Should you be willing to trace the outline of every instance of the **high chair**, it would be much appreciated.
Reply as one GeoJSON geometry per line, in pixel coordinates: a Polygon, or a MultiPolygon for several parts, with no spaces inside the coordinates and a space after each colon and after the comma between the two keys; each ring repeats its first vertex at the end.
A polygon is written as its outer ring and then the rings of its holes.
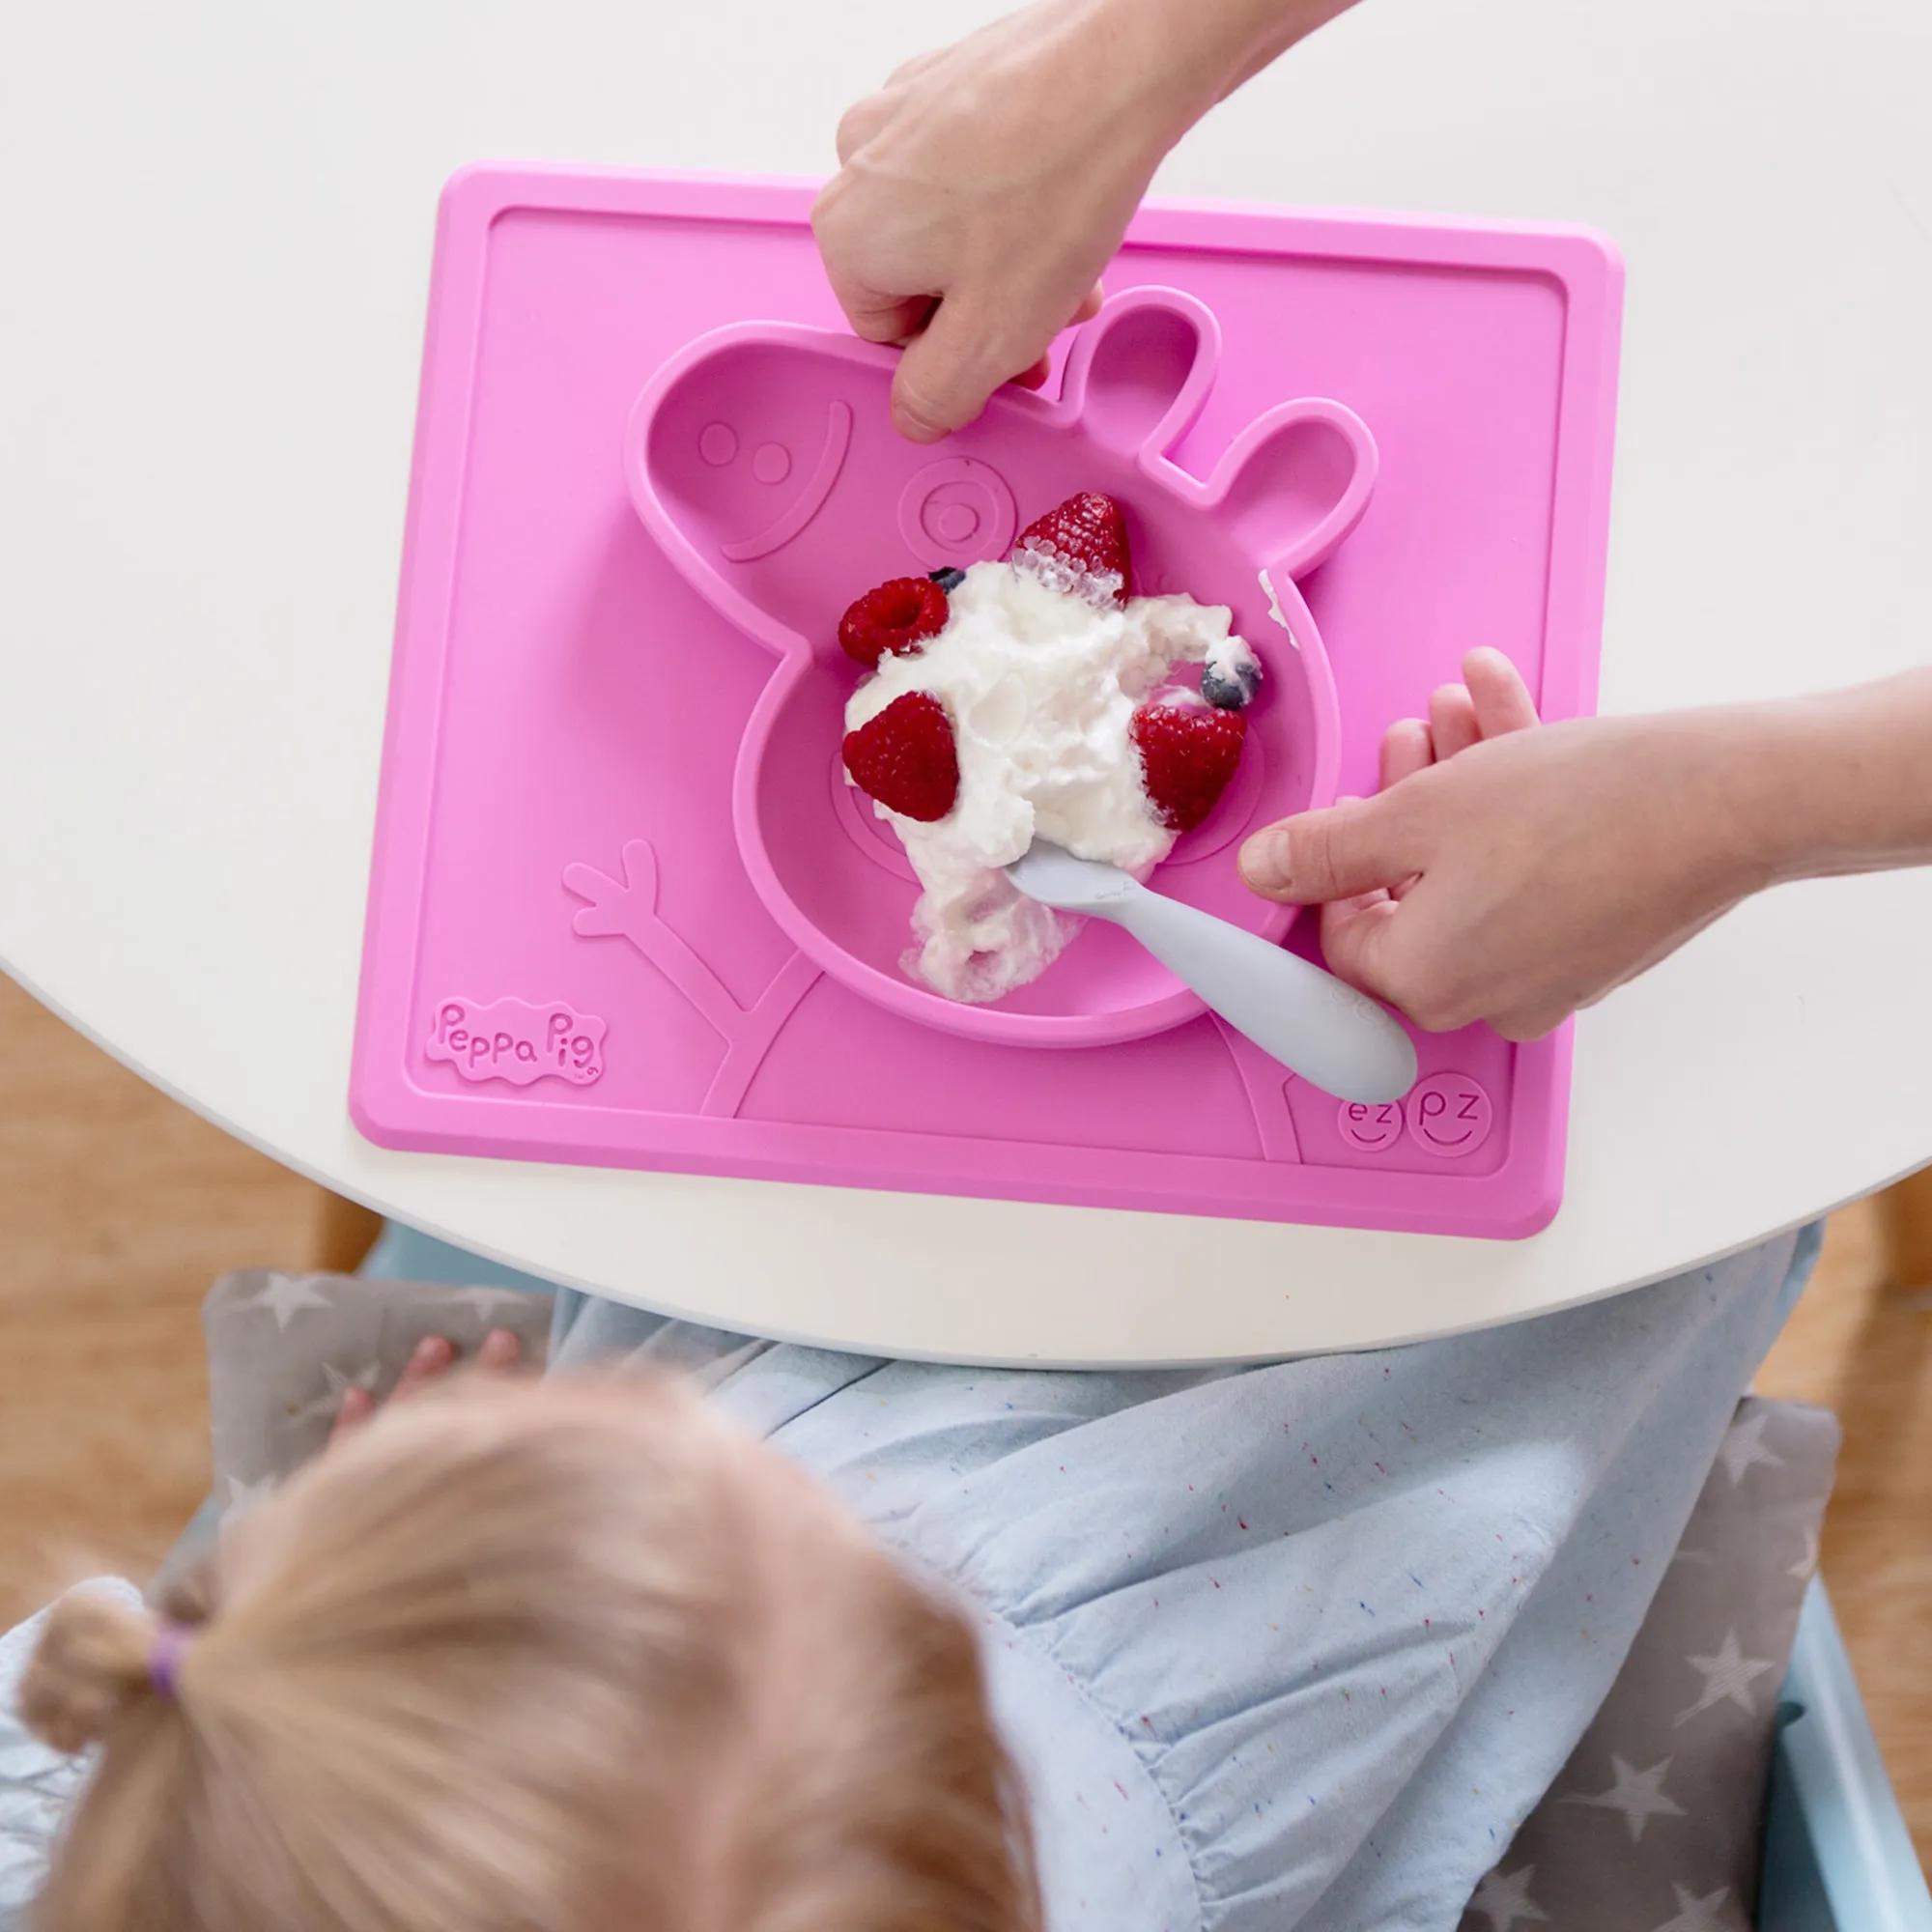
{"type": "Polygon", "coordinates": [[[1886,1772],[1824,1584],[1814,1578],[1804,1607],[1783,1692],[1782,1727],[1774,1760],[1757,1932],[1932,1932],[1932,1899],[1886,1772]]]}

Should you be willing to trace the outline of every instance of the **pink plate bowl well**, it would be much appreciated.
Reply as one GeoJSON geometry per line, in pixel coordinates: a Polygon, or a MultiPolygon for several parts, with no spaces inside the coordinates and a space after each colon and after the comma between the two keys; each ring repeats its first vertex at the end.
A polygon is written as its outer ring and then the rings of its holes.
{"type": "Polygon", "coordinates": [[[1197,419],[1215,382],[1221,338],[1211,311],[1183,292],[1142,286],[1113,298],[1074,339],[1056,399],[1009,388],[939,450],[908,443],[893,430],[887,403],[897,353],[839,333],[757,322],[723,328],[672,358],[639,396],[625,440],[626,477],[643,524],[701,597],[781,659],[746,729],[732,788],[737,848],[767,910],[811,960],[885,1009],[967,1038],[1028,1046],[1091,1046],[1139,1037],[1200,1016],[1202,1003],[1140,950],[1090,927],[1039,980],[993,1006],[967,1006],[934,995],[900,972],[915,885],[890,833],[838,769],[844,704],[860,676],[835,640],[838,614],[859,592],[890,578],[1008,554],[1018,530],[1072,493],[1095,489],[1117,497],[1127,515],[1137,586],[1226,605],[1265,666],[1263,696],[1251,709],[1242,781],[1159,871],[1158,889],[1278,940],[1293,915],[1242,890],[1228,850],[1252,828],[1333,800],[1340,724],[1326,654],[1294,580],[1325,561],[1367,509],[1376,471],[1375,442],[1354,413],[1327,399],[1284,400],[1255,417],[1203,481],[1169,455],[1197,419]]]}

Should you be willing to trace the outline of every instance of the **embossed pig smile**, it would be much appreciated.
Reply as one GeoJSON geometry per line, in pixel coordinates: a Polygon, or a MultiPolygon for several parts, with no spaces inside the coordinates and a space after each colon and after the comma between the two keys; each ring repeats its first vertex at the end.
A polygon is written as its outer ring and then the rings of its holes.
{"type": "MultiPolygon", "coordinates": [[[[800,496],[777,520],[756,535],[720,545],[721,554],[731,562],[748,562],[769,554],[797,538],[824,505],[838,480],[849,449],[854,412],[847,403],[836,399],[830,404],[827,433],[815,466],[800,496]]],[[[699,445],[704,461],[717,462],[712,451],[730,439],[721,461],[729,463],[737,442],[727,425],[711,424],[699,445]],[[723,437],[713,441],[713,432],[723,432],[723,437]]],[[[769,479],[755,466],[768,460],[777,472],[768,480],[781,481],[789,467],[789,453],[780,444],[768,444],[755,453],[753,473],[762,481],[769,479]]]]}

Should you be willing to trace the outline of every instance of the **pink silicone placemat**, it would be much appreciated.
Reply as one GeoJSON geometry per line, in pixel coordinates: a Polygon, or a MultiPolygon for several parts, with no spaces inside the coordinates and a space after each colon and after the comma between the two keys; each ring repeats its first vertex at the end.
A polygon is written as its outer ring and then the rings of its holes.
{"type": "MultiPolygon", "coordinates": [[[[838,328],[808,228],[809,185],[494,166],[465,171],[445,193],[439,225],[351,1097],[360,1130],[391,1148],[1418,1231],[1520,1236],[1547,1223],[1560,1195],[1569,1037],[1514,1048],[1483,1029],[1418,1038],[1423,1077],[1403,1104],[1354,1110],[1291,1077],[1209,1018],[1181,1016],[1144,1037],[1057,1049],[957,1036],[880,1004],[800,948],[753,879],[732,822],[747,729],[782,669],[772,635],[700,595],[640,517],[626,474],[626,428],[658,375],[705,336],[751,322],[838,328]]],[[[1238,624],[1284,673],[1305,630],[1314,712],[1332,704],[1336,754],[1296,764],[1293,733],[1263,782],[1302,783],[1309,797],[1372,789],[1378,738],[1482,642],[1509,652],[1552,719],[1591,708],[1601,616],[1622,273],[1607,244],[1584,233],[1198,208],[1146,209],[1107,278],[1111,293],[1166,288],[1211,315],[1219,335],[1212,376],[1166,457],[1203,480],[1259,417],[1294,399],[1331,399],[1374,440],[1374,493],[1328,557],[1277,590],[1285,632],[1255,590],[1236,594],[1238,624]]],[[[707,398],[692,489],[737,464],[728,508],[770,506],[736,551],[776,529],[801,571],[821,579],[838,517],[797,512],[831,461],[821,417],[792,419],[787,383],[707,398]]],[[[877,877],[866,900],[914,889],[836,783],[837,742],[825,744],[823,774],[765,825],[821,923],[842,918],[841,881],[877,877]]],[[[1257,793],[1181,857],[1212,903],[1257,793]]],[[[903,541],[906,569],[925,566],[916,504],[900,536],[868,537],[853,582],[903,541]]],[[[848,453],[865,449],[875,397],[853,387],[848,453]]],[[[1006,475],[1023,521],[1052,475],[1006,475]]],[[[1091,926],[1067,956],[1125,940],[1091,926]]],[[[969,439],[912,462],[972,461],[969,439]]],[[[850,476],[874,485],[890,446],[850,476]]],[[[1157,1005],[1162,986],[1118,971],[1157,1005]]]]}

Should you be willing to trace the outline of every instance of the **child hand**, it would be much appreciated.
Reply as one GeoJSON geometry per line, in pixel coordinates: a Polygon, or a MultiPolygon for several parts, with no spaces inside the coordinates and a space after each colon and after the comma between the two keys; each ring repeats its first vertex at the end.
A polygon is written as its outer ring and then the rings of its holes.
{"type": "Polygon", "coordinates": [[[930,441],[975,419],[993,390],[1009,380],[1038,385],[1054,336],[1098,308],[1098,280],[1164,152],[1215,96],[1193,45],[1211,36],[1154,33],[1160,10],[1092,0],[1044,0],[951,46],[909,62],[846,114],[837,133],[841,171],[822,190],[811,218],[831,284],[856,333],[870,341],[907,343],[892,393],[895,423],[913,441],[930,441]]]}
{"type": "MultiPolygon", "coordinates": [[[[457,1350],[446,1337],[428,1336],[417,1344],[389,1396],[390,1402],[403,1400],[444,1378],[456,1365],[457,1350]]],[[[524,1353],[520,1338],[511,1331],[498,1329],[490,1331],[479,1345],[472,1367],[479,1374],[505,1374],[518,1366],[524,1353]]],[[[371,1420],[380,1404],[368,1389],[351,1385],[344,1393],[327,1441],[331,1447],[371,1420]]]]}
{"type": "Polygon", "coordinates": [[[1718,776],[1726,760],[1722,729],[1697,714],[1572,722],[1538,727],[1531,698],[1513,666],[1498,651],[1477,650],[1463,662],[1464,684],[1435,693],[1430,722],[1404,721],[1383,739],[1379,795],[1292,818],[1250,838],[1240,857],[1245,881],[1265,898],[1322,906],[1321,943],[1332,970],[1397,1007],[1427,1031],[1449,1031],[1485,1019],[1510,1039],[1534,1039],[1663,957],[1758,886],[1718,776]]]}

